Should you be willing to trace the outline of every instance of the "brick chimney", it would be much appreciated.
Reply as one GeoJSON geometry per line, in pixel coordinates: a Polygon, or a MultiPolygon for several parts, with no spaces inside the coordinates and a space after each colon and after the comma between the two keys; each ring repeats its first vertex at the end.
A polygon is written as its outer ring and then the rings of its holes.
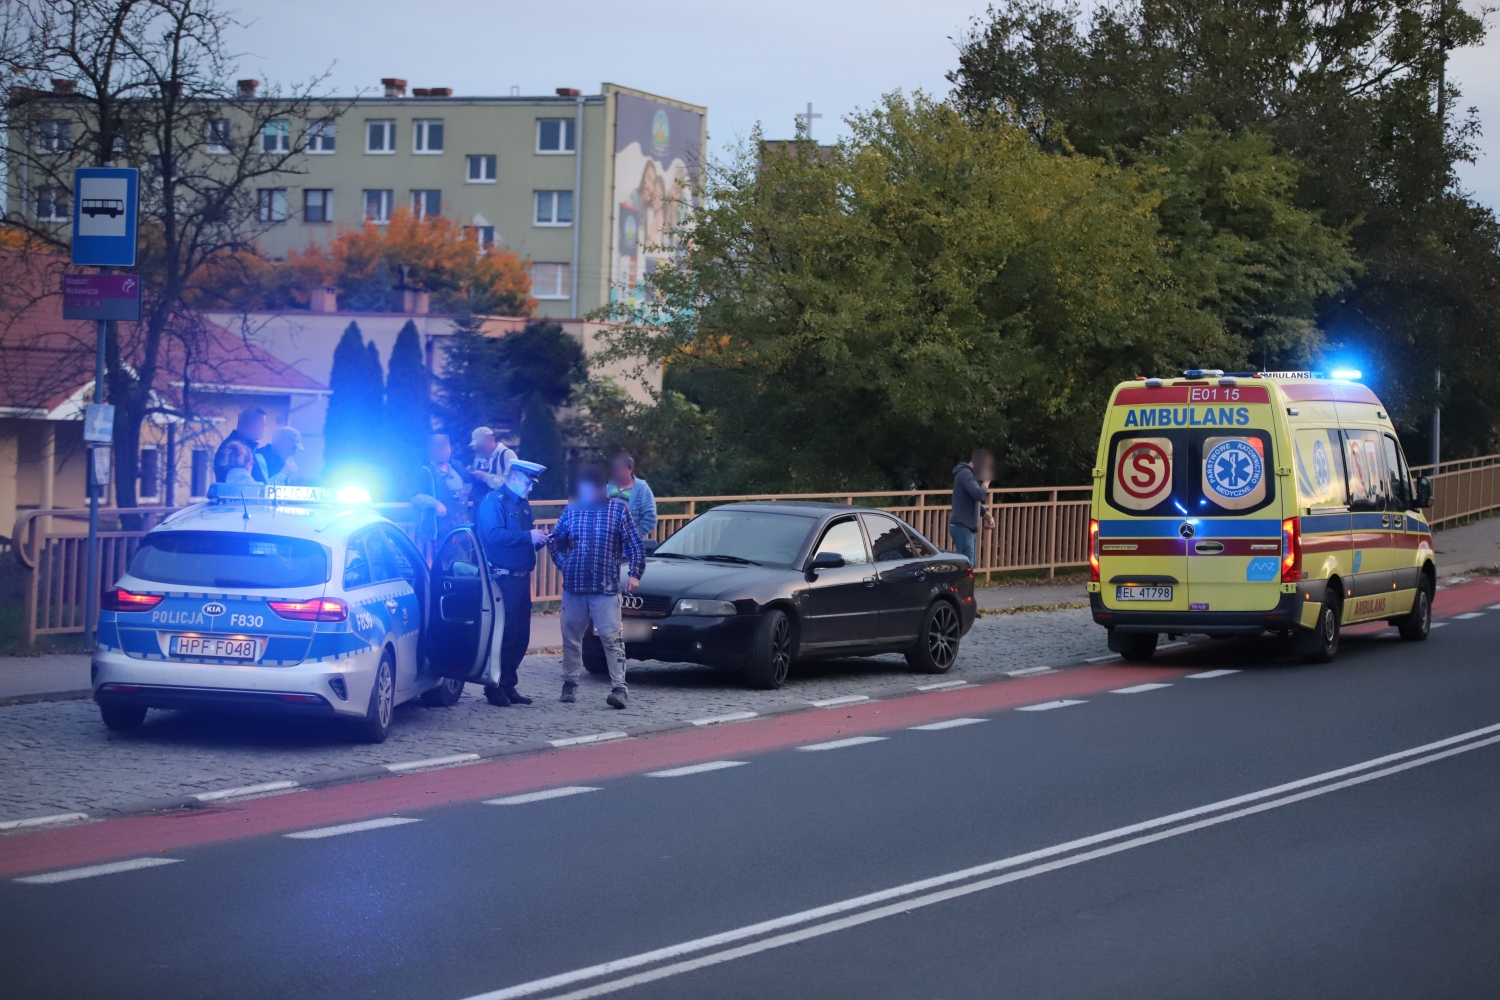
{"type": "Polygon", "coordinates": [[[414,288],[401,288],[400,312],[413,315],[428,315],[430,308],[430,294],[425,290],[414,288]]]}
{"type": "Polygon", "coordinates": [[[236,81],[237,97],[241,99],[252,99],[256,97],[257,91],[260,81],[253,79],[244,79],[236,81]]]}
{"type": "Polygon", "coordinates": [[[385,88],[385,97],[390,98],[404,98],[406,95],[407,81],[405,79],[393,78],[382,78],[381,82],[385,88]]]}
{"type": "Polygon", "coordinates": [[[50,81],[53,89],[53,93],[59,95],[73,95],[76,91],[76,80],[55,78],[50,81]]]}
{"type": "Polygon", "coordinates": [[[329,285],[313,287],[310,292],[310,312],[320,314],[337,313],[337,287],[329,285]]]}
{"type": "Polygon", "coordinates": [[[453,88],[439,87],[437,88],[415,88],[411,91],[414,97],[431,97],[440,98],[451,97],[453,93],[453,88]]]}
{"type": "Polygon", "coordinates": [[[575,98],[581,96],[581,90],[573,88],[556,88],[556,94],[561,97],[568,97],[575,98]]]}

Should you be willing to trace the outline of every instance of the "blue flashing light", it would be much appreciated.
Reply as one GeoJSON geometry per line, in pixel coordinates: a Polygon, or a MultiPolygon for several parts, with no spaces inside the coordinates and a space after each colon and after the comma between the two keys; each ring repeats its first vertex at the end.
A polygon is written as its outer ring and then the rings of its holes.
{"type": "Polygon", "coordinates": [[[1330,372],[1330,378],[1334,379],[1352,381],[1359,381],[1362,377],[1362,373],[1359,369],[1345,368],[1340,369],[1335,369],[1330,372]]]}
{"type": "Polygon", "coordinates": [[[338,502],[346,504],[367,504],[371,502],[371,498],[367,490],[359,486],[348,485],[338,488],[336,495],[338,502]]]}

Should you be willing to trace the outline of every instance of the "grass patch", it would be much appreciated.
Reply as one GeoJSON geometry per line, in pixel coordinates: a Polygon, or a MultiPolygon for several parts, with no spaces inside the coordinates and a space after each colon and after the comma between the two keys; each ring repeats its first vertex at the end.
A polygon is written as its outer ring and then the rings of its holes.
{"type": "Polygon", "coordinates": [[[1088,602],[1066,602],[1047,605],[1025,605],[1008,608],[979,610],[976,614],[980,617],[996,615],[1011,615],[1032,612],[1044,612],[1081,609],[1089,606],[1088,602]]]}

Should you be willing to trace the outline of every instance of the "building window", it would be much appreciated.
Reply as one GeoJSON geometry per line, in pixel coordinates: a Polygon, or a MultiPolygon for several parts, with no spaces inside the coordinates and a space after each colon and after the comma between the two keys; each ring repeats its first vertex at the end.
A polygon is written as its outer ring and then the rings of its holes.
{"type": "Polygon", "coordinates": [[[537,123],[537,141],[536,152],[540,154],[569,154],[575,152],[575,119],[539,119],[537,123]]]}
{"type": "Polygon", "coordinates": [[[307,133],[307,153],[321,155],[331,154],[335,152],[336,130],[336,123],[331,120],[309,122],[307,133]]]}
{"type": "Polygon", "coordinates": [[[290,123],[286,121],[270,121],[263,126],[261,134],[261,153],[285,153],[290,151],[290,123]]]}
{"type": "Polygon", "coordinates": [[[570,298],[571,282],[571,265],[567,263],[544,263],[539,262],[531,264],[532,293],[535,298],[543,300],[565,300],[570,298]]]}
{"type": "Polygon", "coordinates": [[[477,242],[481,253],[486,252],[495,245],[495,230],[493,226],[484,226],[472,226],[464,227],[466,234],[477,242]]]}
{"type": "Polygon", "coordinates": [[[421,154],[441,154],[444,149],[444,120],[436,119],[430,120],[417,120],[413,122],[413,152],[421,154]]]}
{"type": "Polygon", "coordinates": [[[281,222],[287,219],[287,192],[285,188],[272,188],[270,189],[258,189],[258,199],[259,221],[264,222],[281,222]]]}
{"type": "Polygon", "coordinates": [[[37,144],[39,152],[48,153],[60,153],[70,151],[72,147],[71,136],[72,127],[70,122],[66,120],[44,120],[39,123],[37,144]]]}
{"type": "Polygon", "coordinates": [[[53,186],[36,188],[36,221],[61,222],[69,221],[69,212],[67,200],[68,193],[65,188],[53,186]]]}
{"type": "Polygon", "coordinates": [[[142,501],[154,501],[159,499],[161,490],[161,477],[160,454],[155,447],[141,449],[138,466],[140,486],[140,495],[138,499],[142,501]]]}
{"type": "Polygon", "coordinates": [[[332,223],[333,193],[332,189],[304,189],[304,223],[332,223]]]}
{"type": "Polygon", "coordinates": [[[372,154],[393,154],[395,150],[395,122],[391,120],[366,120],[366,139],[365,152],[372,154]]]}
{"type": "Polygon", "coordinates": [[[569,190],[563,191],[535,191],[535,226],[567,226],[572,224],[573,193],[569,190]]]}
{"type": "Polygon", "coordinates": [[[201,498],[206,497],[209,484],[212,454],[208,449],[194,449],[191,454],[190,473],[190,494],[192,498],[201,498]]]}
{"type": "Polygon", "coordinates": [[[497,157],[493,155],[468,155],[467,160],[467,182],[472,183],[494,183],[496,179],[496,171],[497,157]]]}
{"type": "Polygon", "coordinates": [[[207,152],[211,154],[226,154],[230,152],[229,144],[231,132],[231,122],[227,119],[216,119],[208,122],[207,152]]]}
{"type": "Polygon", "coordinates": [[[411,190],[411,210],[414,216],[419,219],[435,218],[441,214],[441,190],[411,190]]]}
{"type": "Polygon", "coordinates": [[[393,192],[389,190],[364,190],[364,213],[366,222],[385,223],[389,222],[391,213],[393,192]]]}

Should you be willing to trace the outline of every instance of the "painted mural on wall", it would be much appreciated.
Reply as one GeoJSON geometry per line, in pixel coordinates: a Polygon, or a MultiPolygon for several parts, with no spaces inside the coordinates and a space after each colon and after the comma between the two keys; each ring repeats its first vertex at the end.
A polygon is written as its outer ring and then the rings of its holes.
{"type": "Polygon", "coordinates": [[[643,301],[642,281],[675,253],[675,231],[692,205],[691,182],[702,156],[703,114],[655,101],[617,93],[614,191],[616,196],[611,277],[611,302],[635,305],[643,301]]]}

